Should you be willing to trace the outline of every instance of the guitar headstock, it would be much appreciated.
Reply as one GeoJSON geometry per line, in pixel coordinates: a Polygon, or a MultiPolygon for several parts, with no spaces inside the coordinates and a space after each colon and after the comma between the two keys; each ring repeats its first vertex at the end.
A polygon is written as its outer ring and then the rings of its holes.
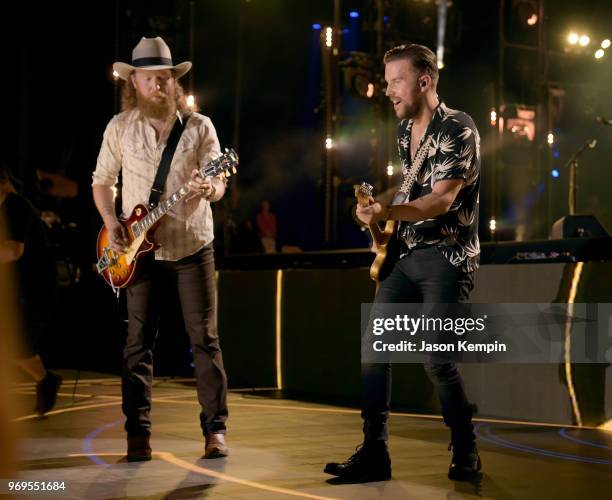
{"type": "Polygon", "coordinates": [[[355,191],[355,196],[357,199],[357,203],[363,207],[366,207],[370,205],[370,199],[373,194],[373,186],[363,181],[360,185],[354,185],[355,191]]]}
{"type": "Polygon", "coordinates": [[[236,168],[239,162],[239,158],[238,155],[233,148],[228,149],[226,148],[224,153],[212,160],[205,166],[200,169],[200,175],[203,177],[210,177],[224,174],[227,178],[236,173],[236,168]]]}

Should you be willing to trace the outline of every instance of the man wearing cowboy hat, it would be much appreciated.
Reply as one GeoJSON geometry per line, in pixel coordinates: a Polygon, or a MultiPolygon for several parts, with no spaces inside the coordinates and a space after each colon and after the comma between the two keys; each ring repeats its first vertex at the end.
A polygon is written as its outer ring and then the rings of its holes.
{"type": "Polygon", "coordinates": [[[94,200],[111,238],[112,250],[123,252],[129,242],[115,214],[113,188],[122,169],[122,212],[129,215],[135,205],[148,199],[166,142],[176,120],[187,121],[173,156],[162,199],[189,181],[192,193],[186,202],[176,205],[162,221],[155,234],[156,243],[161,245],[152,257],[144,262],[138,279],[127,288],[128,330],[123,355],[122,395],[128,444],[127,460],[132,461],[151,460],[151,449],[149,443],[153,350],[163,289],[169,284],[177,287],[185,326],[189,336],[193,354],[199,402],[201,406],[200,421],[206,444],[204,458],[225,457],[228,452],[225,435],[227,415],[227,383],[217,331],[215,275],[213,251],[213,220],[210,204],[221,199],[226,189],[223,177],[201,179],[196,170],[220,154],[220,148],[215,129],[209,118],[194,112],[187,115],[187,105],[178,79],[191,69],[191,61],[173,65],[170,49],[160,37],[142,38],[133,51],[131,64],[116,62],[112,67],[124,82],[122,93],[122,112],[111,119],[105,131],[92,182],[94,200]]]}

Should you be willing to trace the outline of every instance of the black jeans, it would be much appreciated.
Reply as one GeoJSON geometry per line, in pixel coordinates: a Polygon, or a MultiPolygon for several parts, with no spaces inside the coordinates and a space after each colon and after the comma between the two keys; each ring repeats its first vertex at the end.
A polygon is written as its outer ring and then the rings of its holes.
{"type": "Polygon", "coordinates": [[[185,327],[190,339],[195,367],[198,399],[201,406],[200,420],[203,433],[224,432],[228,414],[227,401],[227,383],[217,331],[216,310],[216,293],[214,259],[212,244],[197,253],[175,262],[154,260],[151,255],[147,259],[136,282],[127,289],[128,331],[123,353],[122,408],[126,418],[125,428],[129,437],[150,434],[151,389],[153,373],[153,351],[160,311],[163,306],[161,299],[164,286],[177,286],[185,327]]]}
{"type": "MultiPolygon", "coordinates": [[[[454,303],[467,301],[469,294],[473,287],[473,273],[462,272],[448,261],[435,246],[416,249],[409,255],[397,262],[392,272],[381,284],[374,303],[454,303]]],[[[471,444],[474,439],[471,408],[466,396],[461,377],[454,363],[431,360],[425,366],[428,376],[437,387],[445,424],[450,427],[454,445],[471,444]]],[[[388,439],[387,421],[390,410],[391,388],[391,365],[387,363],[364,364],[362,368],[364,434],[367,441],[388,439]]]]}

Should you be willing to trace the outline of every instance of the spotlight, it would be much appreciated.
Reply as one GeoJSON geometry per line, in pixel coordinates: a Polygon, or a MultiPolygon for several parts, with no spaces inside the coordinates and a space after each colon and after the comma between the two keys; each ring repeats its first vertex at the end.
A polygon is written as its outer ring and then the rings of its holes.
{"type": "Polygon", "coordinates": [[[495,218],[491,218],[489,222],[489,228],[491,232],[495,232],[496,228],[496,222],[495,218]]]}
{"type": "Polygon", "coordinates": [[[554,178],[558,178],[560,177],[560,173],[557,169],[553,169],[551,172],[552,177],[554,178]]]}
{"type": "Polygon", "coordinates": [[[329,150],[333,148],[333,142],[332,138],[328,136],[325,141],[325,148],[329,150]]]}
{"type": "Polygon", "coordinates": [[[571,45],[575,45],[577,44],[579,40],[579,35],[574,32],[572,32],[568,35],[567,40],[571,45]]]}
{"type": "Polygon", "coordinates": [[[327,27],[325,31],[326,46],[329,47],[331,47],[333,42],[333,31],[331,27],[327,27]]]}
{"type": "Polygon", "coordinates": [[[321,24],[317,23],[313,23],[315,24],[312,24],[312,29],[315,30],[320,30],[321,28],[321,24]]]}
{"type": "Polygon", "coordinates": [[[600,59],[605,55],[605,51],[603,49],[599,49],[595,52],[594,56],[596,59],[600,59]]]}
{"type": "Polygon", "coordinates": [[[497,113],[495,109],[496,108],[492,108],[490,114],[490,120],[491,126],[496,126],[497,120],[497,113]]]}
{"type": "Polygon", "coordinates": [[[601,43],[601,47],[602,49],[606,49],[610,47],[611,43],[612,42],[608,39],[604,39],[601,43]]]}
{"type": "Polygon", "coordinates": [[[359,13],[356,11],[352,11],[349,13],[349,17],[354,19],[359,18],[359,13]]]}
{"type": "Polygon", "coordinates": [[[394,174],[394,168],[392,163],[390,161],[389,164],[387,166],[387,175],[389,176],[393,176],[394,174]]]}
{"type": "Polygon", "coordinates": [[[368,83],[366,94],[366,95],[368,98],[372,98],[374,94],[375,90],[374,84],[370,83],[368,83]]]}
{"type": "Polygon", "coordinates": [[[189,108],[194,108],[195,104],[195,97],[192,95],[188,95],[186,98],[186,103],[189,108]]]}
{"type": "Polygon", "coordinates": [[[528,26],[532,26],[536,25],[539,19],[538,16],[538,0],[512,0],[512,8],[515,12],[521,24],[527,24],[528,26]]]}
{"type": "Polygon", "coordinates": [[[554,143],[554,136],[552,132],[550,134],[549,132],[547,138],[547,142],[549,145],[553,145],[554,143]]]}
{"type": "Polygon", "coordinates": [[[581,35],[579,39],[579,44],[584,47],[585,46],[587,46],[590,42],[590,37],[587,35],[581,35]]]}

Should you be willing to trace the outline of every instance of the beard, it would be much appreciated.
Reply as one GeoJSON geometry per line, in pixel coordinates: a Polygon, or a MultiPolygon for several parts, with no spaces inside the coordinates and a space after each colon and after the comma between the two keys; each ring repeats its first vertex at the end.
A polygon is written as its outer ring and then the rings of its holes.
{"type": "Polygon", "coordinates": [[[396,111],[396,115],[398,119],[402,120],[403,119],[412,119],[419,114],[422,107],[422,103],[418,100],[410,105],[406,103],[402,102],[400,106],[396,111]]]}
{"type": "Polygon", "coordinates": [[[174,101],[174,97],[167,94],[159,93],[152,97],[147,97],[141,94],[140,91],[136,90],[137,106],[141,113],[148,118],[160,120],[164,120],[176,112],[176,104],[174,101]]]}

